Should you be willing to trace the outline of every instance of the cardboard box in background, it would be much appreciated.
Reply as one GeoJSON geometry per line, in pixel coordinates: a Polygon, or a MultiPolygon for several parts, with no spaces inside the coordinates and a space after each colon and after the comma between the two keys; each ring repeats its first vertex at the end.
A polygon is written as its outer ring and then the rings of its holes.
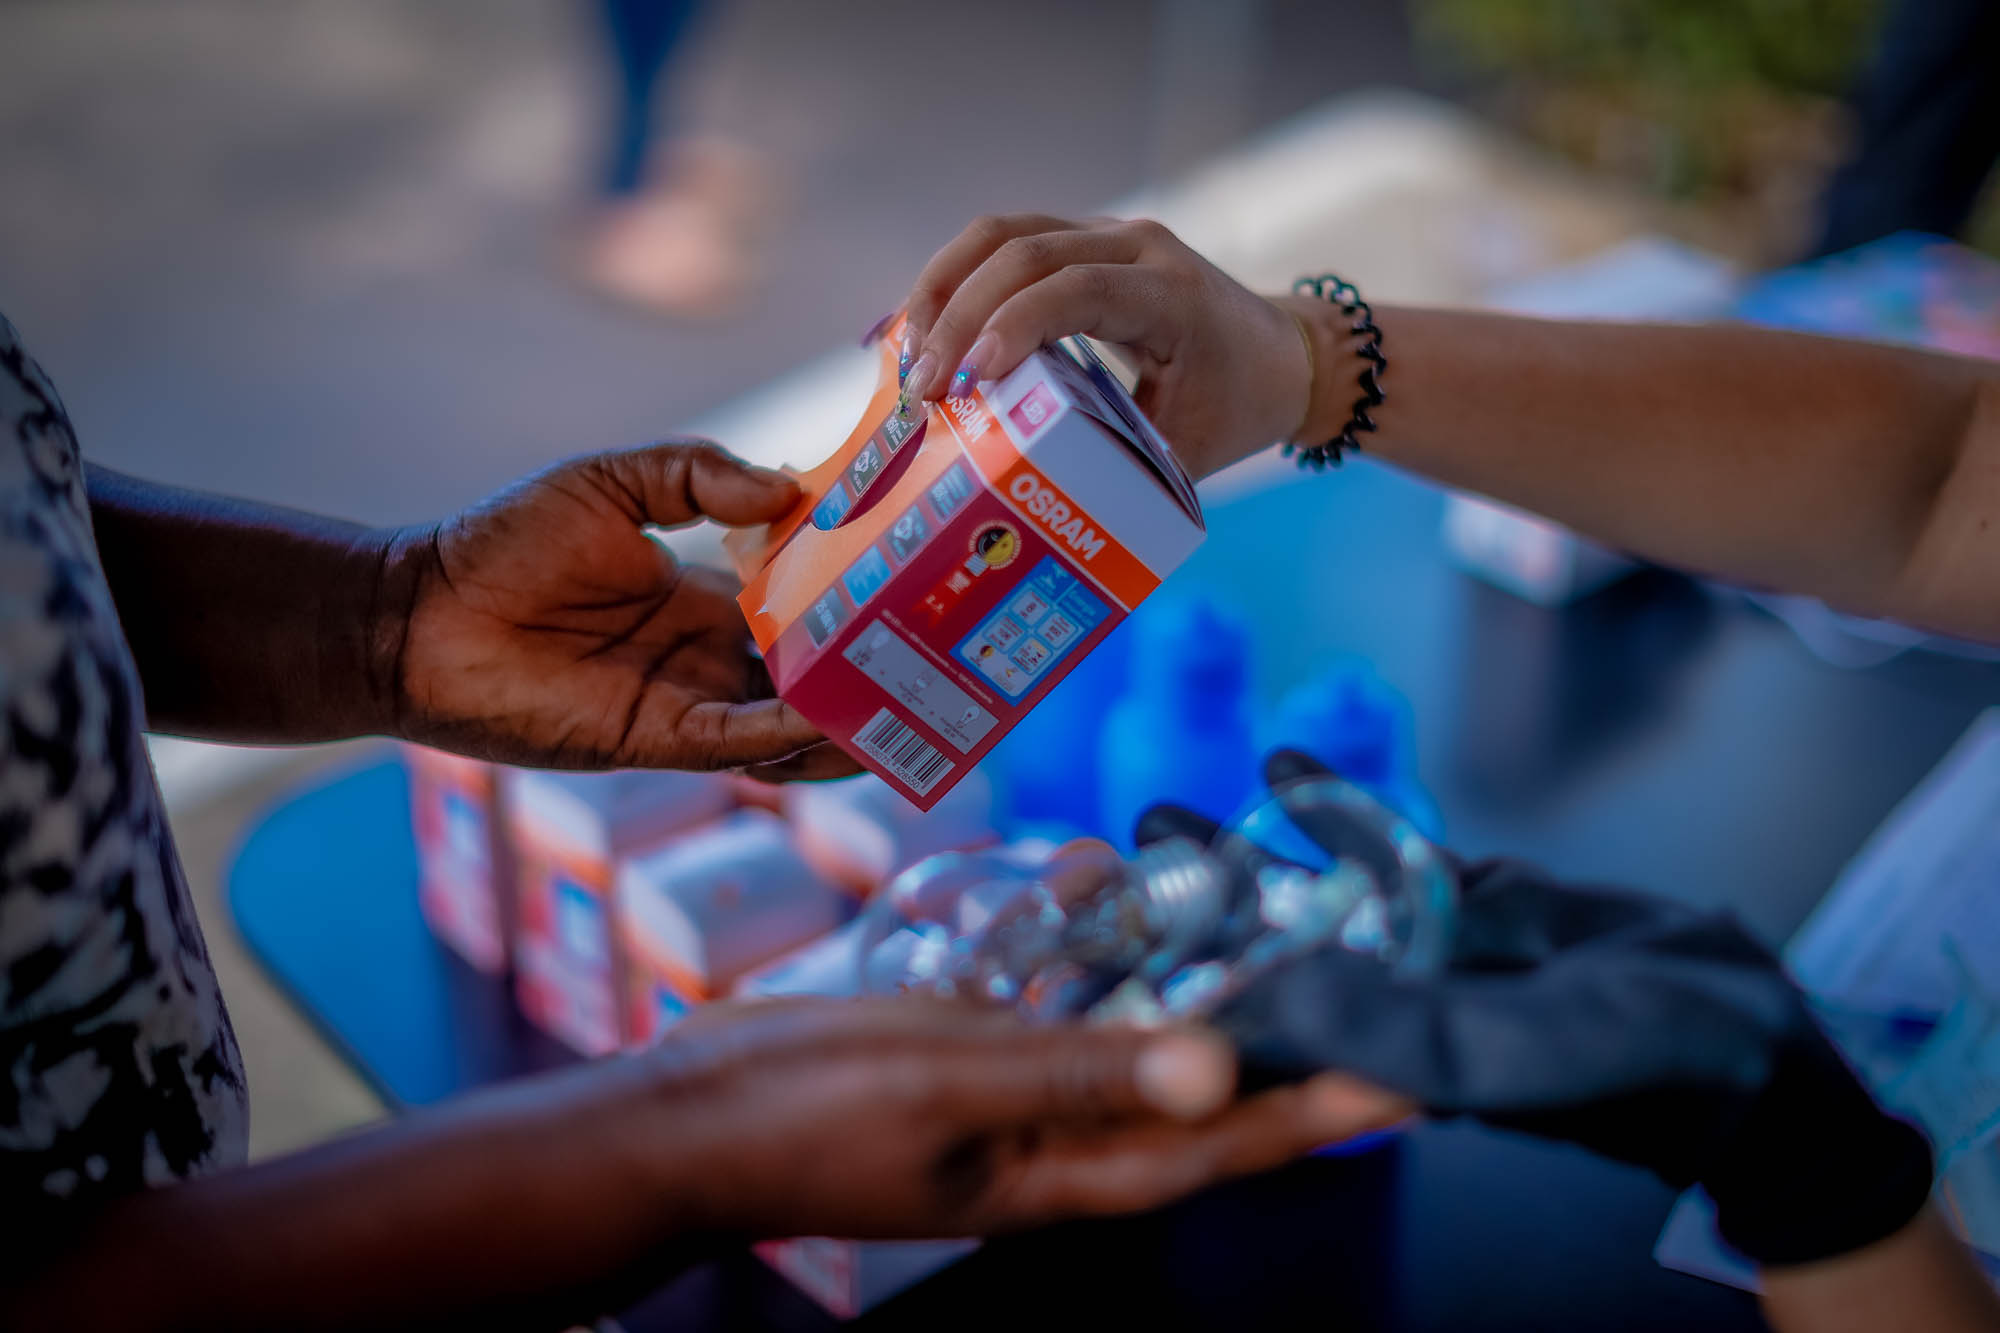
{"type": "Polygon", "coordinates": [[[723,814],[734,802],[728,782],[713,774],[630,772],[595,774],[508,770],[507,791],[510,835],[516,863],[516,996],[529,1019],[585,1055],[605,1054],[620,1046],[624,961],[613,922],[612,893],[618,863],[723,814]]]}
{"type": "Polygon", "coordinates": [[[1605,549],[1547,519],[1474,495],[1454,493],[1447,495],[1442,530],[1446,550],[1463,569],[1513,594],[1541,606],[1560,606],[1579,599],[1638,568],[1636,562],[1605,549]]]}
{"type": "Polygon", "coordinates": [[[897,790],[872,773],[835,781],[793,783],[783,789],[782,811],[799,852],[815,872],[864,902],[887,884],[898,872],[931,855],[989,845],[999,840],[993,785],[983,770],[975,770],[928,811],[917,811],[897,790]]]}
{"type": "Polygon", "coordinates": [[[742,810],[645,854],[624,861],[617,873],[616,925],[623,949],[627,1009],[623,1029],[626,1042],[643,1045],[656,1040],[694,1005],[725,995],[744,974],[845,924],[856,906],[854,898],[814,874],[795,848],[787,821],[764,810],[742,810]]]}
{"type": "Polygon", "coordinates": [[[511,860],[500,806],[498,768],[485,762],[416,746],[402,746],[402,756],[409,783],[412,825],[419,871],[419,906],[426,922],[437,937],[479,971],[499,976],[508,971],[513,909],[508,871],[511,860]]]}
{"type": "Polygon", "coordinates": [[[727,542],[746,584],[739,600],[781,696],[920,809],[928,810],[1191,552],[1205,535],[1199,503],[1184,470],[1103,363],[1081,342],[1039,351],[1001,381],[982,382],[973,393],[904,415],[897,411],[896,347],[901,319],[880,340],[880,384],[860,424],[833,457],[800,479],[806,497],[794,513],[765,531],[733,534],[727,542]]]}
{"type": "Polygon", "coordinates": [[[978,1248],[976,1240],[852,1241],[813,1237],[760,1243],[753,1248],[757,1255],[837,1319],[852,1319],[978,1248]]]}

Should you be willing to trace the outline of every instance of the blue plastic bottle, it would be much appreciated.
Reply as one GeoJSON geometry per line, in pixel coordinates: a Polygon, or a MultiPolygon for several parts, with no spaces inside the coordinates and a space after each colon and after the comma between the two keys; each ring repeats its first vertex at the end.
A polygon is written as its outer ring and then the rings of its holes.
{"type": "Polygon", "coordinates": [[[1170,801],[1223,820],[1236,812],[1259,787],[1256,733],[1249,702],[1249,636],[1246,627],[1231,614],[1206,601],[1156,597],[1141,608],[1130,628],[1131,688],[1105,719],[1099,752],[1103,834],[1128,851],[1137,817],[1154,804],[1170,801]]]}
{"type": "Polygon", "coordinates": [[[1321,675],[1285,695],[1266,728],[1264,751],[1286,746],[1305,752],[1403,816],[1434,842],[1442,838],[1444,825],[1435,802],[1416,780],[1409,703],[1365,661],[1351,659],[1338,662],[1321,675]]]}
{"type": "Polygon", "coordinates": [[[998,794],[1003,832],[1009,839],[1035,835],[1056,843],[1078,836],[1107,836],[1100,806],[1099,748],[1105,720],[1127,688],[1133,627],[1128,623],[1117,626],[998,745],[990,758],[998,794]]]}

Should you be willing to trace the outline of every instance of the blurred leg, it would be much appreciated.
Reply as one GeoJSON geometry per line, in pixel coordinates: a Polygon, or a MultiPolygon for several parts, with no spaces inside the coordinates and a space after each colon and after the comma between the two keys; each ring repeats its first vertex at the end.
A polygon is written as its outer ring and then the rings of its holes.
{"type": "Polygon", "coordinates": [[[703,0],[600,0],[615,59],[618,101],[605,167],[603,204],[587,224],[579,255],[580,275],[596,289],[619,300],[680,317],[711,318],[731,312],[754,281],[774,206],[768,172],[756,154],[724,140],[695,140],[676,132],[664,146],[657,130],[669,63],[680,56],[704,5],[703,0]]]}
{"type": "Polygon", "coordinates": [[[1992,0],[1893,0],[1874,59],[1854,100],[1859,133],[1856,152],[1837,174],[1826,195],[1824,227],[1816,253],[1831,253],[1908,228],[1952,236],[1964,226],[2000,150],[2000,4],[1992,0]]]}
{"type": "Polygon", "coordinates": [[[662,71],[702,5],[702,0],[601,0],[617,68],[619,96],[605,179],[606,191],[613,195],[629,195],[641,187],[653,141],[662,71]]]}

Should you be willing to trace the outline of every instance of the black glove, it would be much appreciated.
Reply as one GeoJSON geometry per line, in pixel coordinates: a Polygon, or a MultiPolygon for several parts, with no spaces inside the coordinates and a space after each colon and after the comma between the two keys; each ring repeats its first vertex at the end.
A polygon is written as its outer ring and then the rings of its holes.
{"type": "MultiPolygon", "coordinates": [[[[1923,1207],[1932,1183],[1931,1149],[1917,1130],[1881,1111],[1819,1029],[1777,960],[1729,917],[1626,892],[1563,886],[1520,863],[1493,862],[1462,868],[1460,913],[1448,968],[1429,979],[1398,978],[1376,958],[1331,948],[1294,960],[1249,983],[1216,1017],[1251,1069],[1293,1079],[1326,1069],[1346,1070],[1411,1097],[1438,1115],[1470,1115],[1493,1125],[1572,1143],[1649,1169],[1677,1188],[1700,1182],[1714,1200],[1725,1240],[1762,1265],[1797,1264],[1857,1249],[1901,1229],[1923,1207]]],[[[1155,811],[1142,821],[1143,836],[1188,835],[1207,823],[1183,812],[1155,811]]],[[[1274,790],[1325,771],[1283,752],[1268,767],[1274,790]]]]}

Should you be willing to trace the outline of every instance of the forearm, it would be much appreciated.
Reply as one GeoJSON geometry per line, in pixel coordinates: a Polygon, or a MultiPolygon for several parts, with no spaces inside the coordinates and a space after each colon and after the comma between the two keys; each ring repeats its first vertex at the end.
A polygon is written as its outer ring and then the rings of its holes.
{"type": "Polygon", "coordinates": [[[28,1330],[190,1330],[445,1327],[552,1329],[592,1318],[620,1297],[635,1298],[670,1273],[688,1221],[668,1206],[673,1108],[618,1104],[664,1096],[647,1062],[636,1058],[520,1085],[286,1159],[140,1195],[111,1206],[49,1253],[7,1256],[11,1278],[0,1298],[0,1327],[28,1330]]]}
{"type": "Polygon", "coordinates": [[[141,672],[150,729],[215,739],[251,742],[308,742],[391,731],[395,714],[391,665],[412,590],[410,561],[397,558],[398,540],[384,532],[299,512],[167,487],[92,467],[87,478],[97,543],[121,622],[141,672]]]}
{"type": "Polygon", "coordinates": [[[1903,1230],[1866,1249],[1816,1264],[1765,1271],[1763,1275],[1763,1305],[1767,1318],[1780,1333],[1870,1333],[1891,1328],[1931,1333],[1995,1333],[2000,1330],[2000,1298],[1973,1258],[1934,1211],[1927,1209],[1903,1230]]]}
{"type": "MultiPolygon", "coordinates": [[[[1429,476],[1545,514],[1617,548],[1677,566],[1757,585],[1810,593],[1857,612],[1893,616],[1949,632],[2000,640],[2000,597],[1991,572],[2000,566],[2000,366],[1917,351],[1736,326],[1678,327],[1555,322],[1446,310],[1392,309],[1377,312],[1389,361],[1378,433],[1363,438],[1371,453],[1429,476]]],[[[1286,303],[1312,321],[1320,366],[1309,435],[1337,433],[1356,397],[1350,336],[1337,310],[1295,297],[1286,303]]]]}

